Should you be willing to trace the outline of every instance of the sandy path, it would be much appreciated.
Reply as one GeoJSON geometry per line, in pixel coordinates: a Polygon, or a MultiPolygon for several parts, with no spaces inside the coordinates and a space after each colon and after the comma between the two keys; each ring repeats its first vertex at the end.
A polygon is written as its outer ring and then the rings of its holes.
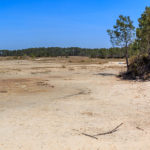
{"type": "Polygon", "coordinates": [[[0,149],[7,150],[89,150],[150,150],[150,91],[150,82],[136,82],[122,81],[114,76],[123,68],[119,68],[123,65],[117,62],[113,62],[105,64],[65,64],[53,62],[40,63],[35,61],[0,61],[0,133],[0,149]],[[92,135],[110,130],[121,123],[123,123],[119,130],[113,134],[98,137],[98,140],[82,135],[82,132],[92,135]]]}

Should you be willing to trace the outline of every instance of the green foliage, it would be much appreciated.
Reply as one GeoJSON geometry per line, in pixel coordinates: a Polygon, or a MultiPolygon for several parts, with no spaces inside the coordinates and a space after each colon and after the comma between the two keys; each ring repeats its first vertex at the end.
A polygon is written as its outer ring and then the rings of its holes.
{"type": "Polygon", "coordinates": [[[137,40],[134,41],[134,42],[129,45],[129,50],[128,48],[129,52],[129,56],[136,56],[140,54],[139,48],[139,44],[137,40]]]}
{"type": "Polygon", "coordinates": [[[136,37],[137,37],[135,41],[134,42],[130,44],[129,51],[130,55],[134,56],[131,60],[130,58],[130,63],[128,71],[121,74],[121,78],[122,77],[126,79],[141,79],[145,80],[146,79],[150,79],[150,7],[146,7],[144,12],[143,12],[141,16],[138,20],[139,24],[139,26],[136,30],[136,37]]]}
{"type": "Polygon", "coordinates": [[[127,67],[127,71],[129,67],[128,60],[129,55],[128,52],[129,45],[133,42],[134,32],[135,27],[133,26],[133,22],[131,20],[129,16],[125,16],[121,15],[120,14],[119,19],[116,20],[116,25],[113,26],[113,30],[107,30],[108,33],[110,37],[111,42],[113,46],[120,46],[125,48],[125,52],[127,67]]]}
{"type": "Polygon", "coordinates": [[[112,44],[116,46],[126,47],[127,46],[131,43],[132,43],[133,39],[134,31],[135,27],[133,26],[133,22],[131,21],[129,16],[126,16],[120,15],[116,22],[116,25],[113,26],[114,29],[112,30],[107,30],[108,33],[110,37],[111,41],[112,44]]]}
{"type": "Polygon", "coordinates": [[[139,22],[139,26],[136,31],[137,39],[139,44],[139,48],[141,52],[141,53],[145,53],[149,52],[150,54],[150,7],[146,7],[144,12],[138,20],[139,22]]]}
{"type": "Polygon", "coordinates": [[[89,49],[74,47],[67,48],[51,47],[46,48],[42,47],[44,48],[32,48],[20,50],[11,50],[13,51],[5,50],[0,50],[0,56],[28,56],[33,58],[36,57],[55,57],[59,56],[63,57],[76,56],[86,56],[92,58],[124,58],[124,48],[113,48],[107,49],[103,48],[99,49],[89,49]]]}

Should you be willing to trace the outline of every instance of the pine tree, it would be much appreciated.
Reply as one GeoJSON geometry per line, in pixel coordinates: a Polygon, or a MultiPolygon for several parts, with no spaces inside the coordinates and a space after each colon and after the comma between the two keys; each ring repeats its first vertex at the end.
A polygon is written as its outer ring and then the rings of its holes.
{"type": "Polygon", "coordinates": [[[136,31],[137,39],[139,44],[140,50],[142,53],[148,52],[150,56],[150,7],[146,7],[144,12],[138,20],[139,22],[139,26],[136,31]]]}
{"type": "Polygon", "coordinates": [[[128,55],[128,49],[130,44],[132,43],[134,35],[134,31],[135,27],[133,25],[133,20],[132,22],[129,16],[126,16],[120,15],[116,22],[116,25],[113,26],[114,29],[112,30],[107,30],[107,31],[110,36],[111,42],[113,46],[120,46],[125,48],[125,53],[127,68],[127,72],[129,68],[128,55]]]}

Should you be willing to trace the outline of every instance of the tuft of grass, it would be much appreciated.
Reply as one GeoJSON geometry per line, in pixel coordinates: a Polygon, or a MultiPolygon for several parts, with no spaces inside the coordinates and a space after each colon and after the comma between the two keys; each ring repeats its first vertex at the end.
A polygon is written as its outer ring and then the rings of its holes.
{"type": "Polygon", "coordinates": [[[66,66],[64,65],[62,65],[61,68],[66,68],[66,66]]]}
{"type": "Polygon", "coordinates": [[[86,61],[84,60],[79,61],[82,63],[83,63],[86,61]]]}
{"type": "Polygon", "coordinates": [[[72,63],[72,60],[67,61],[70,63],[72,63]]]}
{"type": "Polygon", "coordinates": [[[82,66],[81,69],[87,69],[87,66],[82,66]]]}
{"type": "Polygon", "coordinates": [[[72,68],[67,69],[70,71],[74,71],[75,69],[71,67],[72,68]]]}

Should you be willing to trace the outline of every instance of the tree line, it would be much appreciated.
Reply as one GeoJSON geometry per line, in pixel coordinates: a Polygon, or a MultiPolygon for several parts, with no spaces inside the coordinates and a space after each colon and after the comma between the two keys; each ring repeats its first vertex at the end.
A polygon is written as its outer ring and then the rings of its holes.
{"type": "MultiPolygon", "coordinates": [[[[123,58],[125,57],[124,53],[125,49],[123,48],[113,48],[105,49],[107,48],[95,49],[91,49],[75,47],[64,48],[58,47],[50,47],[46,48],[43,47],[39,48],[31,48],[19,50],[0,50],[0,56],[22,56],[39,57],[55,57],[62,56],[60,57],[66,56],[64,57],[73,56],[86,56],[92,58],[123,58]]],[[[134,55],[136,52],[137,51],[132,51],[132,49],[130,49],[130,55],[134,55]]]]}

